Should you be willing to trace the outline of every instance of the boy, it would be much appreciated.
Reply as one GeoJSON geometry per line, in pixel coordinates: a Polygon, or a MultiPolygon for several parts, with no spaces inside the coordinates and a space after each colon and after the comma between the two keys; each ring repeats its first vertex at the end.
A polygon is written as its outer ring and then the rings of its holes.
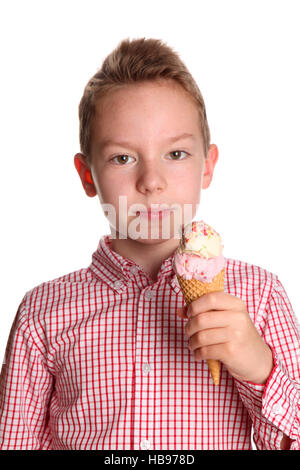
{"type": "Polygon", "coordinates": [[[218,157],[218,148],[211,143],[204,102],[198,87],[177,54],[159,40],[125,40],[106,58],[101,68],[87,84],[79,108],[81,152],[75,155],[74,162],[85,191],[89,197],[98,196],[110,222],[111,234],[102,237],[89,267],[42,284],[26,293],[20,305],[10,333],[1,375],[1,421],[0,442],[3,449],[251,449],[251,427],[257,449],[300,449],[299,430],[299,334],[296,319],[284,289],[277,276],[259,267],[231,259],[226,260],[225,293],[209,294],[193,302],[187,312],[172,264],[174,252],[180,242],[175,230],[183,222],[181,209],[188,205],[191,210],[189,221],[195,214],[201,191],[209,186],[218,157]],[[219,387],[213,386],[206,363],[207,357],[222,361],[219,387]],[[170,234],[165,236],[165,219],[169,222],[170,234]],[[121,208],[124,196],[130,211],[121,208]]]}

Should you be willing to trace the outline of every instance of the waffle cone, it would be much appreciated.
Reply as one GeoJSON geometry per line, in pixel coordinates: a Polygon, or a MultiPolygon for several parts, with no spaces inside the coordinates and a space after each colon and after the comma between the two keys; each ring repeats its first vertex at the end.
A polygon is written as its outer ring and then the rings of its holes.
{"type": "MultiPolygon", "coordinates": [[[[210,292],[220,291],[224,291],[224,286],[225,268],[222,269],[212,281],[211,283],[205,283],[199,280],[193,278],[188,280],[178,275],[177,274],[178,281],[182,291],[185,301],[186,305],[188,305],[193,301],[197,299],[203,295],[210,292]]],[[[220,362],[212,359],[208,359],[207,362],[214,384],[217,385],[219,384],[220,367],[220,362]]]]}

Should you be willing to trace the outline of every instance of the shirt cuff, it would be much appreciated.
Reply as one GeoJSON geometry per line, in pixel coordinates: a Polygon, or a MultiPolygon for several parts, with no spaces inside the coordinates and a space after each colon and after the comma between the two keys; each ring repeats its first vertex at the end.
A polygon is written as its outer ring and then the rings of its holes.
{"type": "Polygon", "coordinates": [[[280,442],[284,432],[291,440],[295,440],[299,439],[299,390],[296,382],[291,379],[283,365],[282,365],[273,350],[273,356],[274,366],[266,384],[255,384],[251,382],[243,381],[239,381],[238,388],[244,402],[251,416],[255,428],[255,422],[260,427],[259,431],[264,433],[264,442],[268,437],[273,443],[276,448],[280,448],[280,442]],[[267,420],[271,426],[262,426],[261,418],[265,418],[263,421],[267,420]],[[252,418],[257,417],[257,421],[252,418]],[[270,434],[267,437],[265,433],[270,434]]]}
{"type": "Polygon", "coordinates": [[[298,438],[299,434],[299,392],[297,384],[288,374],[284,366],[280,363],[275,355],[273,355],[275,365],[264,390],[262,405],[262,412],[265,418],[278,428],[293,440],[298,438]]]}

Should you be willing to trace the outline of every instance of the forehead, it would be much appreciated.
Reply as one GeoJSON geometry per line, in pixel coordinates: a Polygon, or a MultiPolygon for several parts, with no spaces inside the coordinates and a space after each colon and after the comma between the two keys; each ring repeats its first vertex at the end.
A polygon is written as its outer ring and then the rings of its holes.
{"type": "Polygon", "coordinates": [[[184,132],[194,134],[200,133],[198,109],[193,99],[181,86],[173,81],[164,80],[159,82],[149,82],[125,85],[118,89],[110,92],[96,102],[95,116],[93,122],[93,137],[99,140],[107,140],[117,136],[123,138],[130,135],[134,138],[155,138],[183,134],[184,132]]]}
{"type": "Polygon", "coordinates": [[[111,90],[104,96],[96,100],[95,107],[96,115],[101,115],[104,111],[108,112],[116,108],[120,110],[125,107],[128,109],[135,107],[147,109],[147,107],[151,107],[167,105],[168,108],[178,106],[188,108],[194,108],[194,112],[198,110],[193,99],[189,93],[174,80],[160,80],[158,81],[141,82],[123,85],[111,90]]]}

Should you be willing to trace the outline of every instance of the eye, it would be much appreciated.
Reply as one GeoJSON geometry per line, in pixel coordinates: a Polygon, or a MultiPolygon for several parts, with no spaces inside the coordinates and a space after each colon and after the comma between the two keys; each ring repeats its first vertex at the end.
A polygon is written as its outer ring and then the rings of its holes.
{"type": "Polygon", "coordinates": [[[116,161],[114,160],[118,159],[118,163],[115,164],[122,166],[123,166],[127,163],[128,159],[129,158],[133,158],[131,157],[130,156],[125,154],[120,154],[122,155],[118,155],[112,158],[111,161],[116,161]]]}
{"type": "Polygon", "coordinates": [[[181,156],[177,154],[183,154],[181,153],[188,155],[188,153],[184,151],[178,150],[176,150],[169,153],[171,154],[168,155],[176,154],[174,160],[182,160],[182,158],[178,158],[181,156]]]}

